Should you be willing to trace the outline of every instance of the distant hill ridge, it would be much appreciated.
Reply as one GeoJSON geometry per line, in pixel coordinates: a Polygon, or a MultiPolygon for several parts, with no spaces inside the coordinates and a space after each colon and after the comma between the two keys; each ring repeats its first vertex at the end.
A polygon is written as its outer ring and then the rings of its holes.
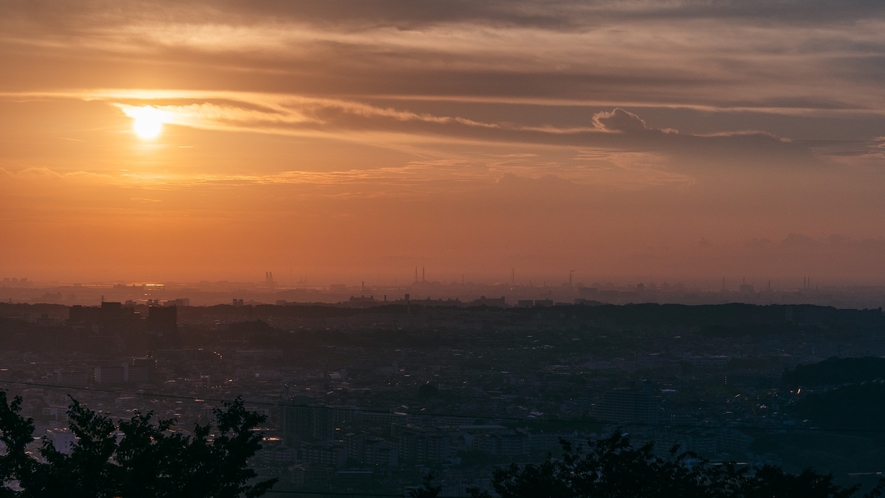
{"type": "Polygon", "coordinates": [[[791,387],[809,387],[831,385],[853,384],[877,380],[885,380],[885,358],[870,357],[854,358],[843,358],[833,357],[818,363],[807,365],[798,364],[793,371],[787,370],[782,377],[785,384],[791,387]]]}

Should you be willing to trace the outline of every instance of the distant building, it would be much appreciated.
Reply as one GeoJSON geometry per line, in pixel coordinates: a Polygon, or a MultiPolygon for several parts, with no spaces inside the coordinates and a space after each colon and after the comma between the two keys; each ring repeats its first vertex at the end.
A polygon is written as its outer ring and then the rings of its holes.
{"type": "Polygon", "coordinates": [[[312,400],[308,398],[296,398],[289,401],[285,401],[279,404],[280,418],[280,427],[284,434],[288,444],[295,444],[307,440],[324,440],[332,437],[335,433],[336,428],[353,424],[358,416],[359,410],[355,407],[333,407],[309,404],[312,400]]]}
{"type": "Polygon", "coordinates": [[[128,365],[122,366],[112,366],[96,367],[94,373],[95,383],[103,385],[112,385],[123,384],[127,382],[128,372],[128,365]]]}
{"type": "Polygon", "coordinates": [[[87,387],[91,379],[91,373],[83,372],[65,372],[60,370],[56,370],[56,380],[57,384],[68,387],[83,388],[87,387]]]}
{"type": "Polygon", "coordinates": [[[653,425],[658,423],[660,418],[660,402],[650,391],[642,390],[616,389],[605,393],[601,404],[596,409],[594,414],[598,417],[613,422],[643,424],[653,425]]]}
{"type": "Polygon", "coordinates": [[[148,307],[147,326],[148,331],[155,334],[162,335],[177,332],[177,306],[167,306],[163,307],[157,306],[148,307]]]}
{"type": "Polygon", "coordinates": [[[145,357],[134,358],[128,368],[128,375],[127,382],[134,384],[152,384],[157,381],[156,362],[155,358],[145,357]]]}
{"type": "Polygon", "coordinates": [[[333,441],[324,441],[315,443],[304,443],[301,447],[302,461],[312,464],[336,467],[340,467],[344,465],[347,459],[347,453],[343,444],[333,441]]]}
{"type": "Polygon", "coordinates": [[[367,465],[385,467],[396,467],[399,462],[399,454],[398,450],[390,445],[387,441],[376,437],[365,440],[363,460],[367,465]]]}
{"type": "Polygon", "coordinates": [[[69,454],[76,444],[77,439],[73,433],[67,428],[55,428],[47,431],[46,437],[49,439],[56,450],[64,454],[69,454]]]}
{"type": "Polygon", "coordinates": [[[263,449],[256,455],[258,462],[265,466],[276,467],[291,465],[297,461],[297,449],[288,447],[283,445],[276,445],[271,447],[267,447],[263,449]]]}
{"type": "Polygon", "coordinates": [[[506,307],[506,301],[505,296],[498,298],[488,298],[485,296],[481,296],[480,298],[469,303],[472,306],[478,306],[501,307],[506,307]]]}
{"type": "Polygon", "coordinates": [[[407,417],[404,413],[362,412],[358,413],[357,421],[361,424],[367,426],[390,426],[393,424],[405,424],[407,417]]]}
{"type": "Polygon", "coordinates": [[[389,442],[379,437],[361,433],[357,434],[349,433],[344,436],[344,444],[348,457],[370,466],[389,467],[396,467],[398,464],[398,450],[392,446],[389,442]]]}
{"type": "Polygon", "coordinates": [[[531,449],[531,441],[528,435],[523,433],[512,431],[504,434],[487,434],[478,436],[474,439],[473,446],[474,450],[494,455],[512,457],[528,455],[531,449]]]}
{"type": "Polygon", "coordinates": [[[157,360],[150,358],[133,358],[131,363],[118,366],[104,366],[95,368],[95,384],[108,385],[123,384],[127,383],[136,384],[152,384],[156,380],[157,364],[157,360]]]}
{"type": "Polygon", "coordinates": [[[585,298],[598,296],[599,293],[597,287],[584,287],[579,285],[578,290],[580,296],[585,298]]]}
{"type": "Polygon", "coordinates": [[[754,438],[740,431],[728,428],[724,428],[719,431],[718,438],[718,451],[734,454],[741,454],[749,451],[754,438]]]}
{"type": "Polygon", "coordinates": [[[428,427],[405,426],[395,428],[399,439],[399,451],[400,457],[403,461],[421,464],[432,462],[441,462],[449,457],[449,436],[438,428],[428,427]]]}
{"type": "Polygon", "coordinates": [[[101,313],[100,308],[78,305],[74,305],[69,308],[69,322],[72,324],[96,324],[101,322],[101,313]]]}

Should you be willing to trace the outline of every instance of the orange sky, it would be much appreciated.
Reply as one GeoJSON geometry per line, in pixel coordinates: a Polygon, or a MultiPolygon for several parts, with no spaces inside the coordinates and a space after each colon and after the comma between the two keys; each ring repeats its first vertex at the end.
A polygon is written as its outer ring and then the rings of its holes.
{"type": "Polygon", "coordinates": [[[226,2],[0,0],[0,276],[63,281],[262,280],[266,271],[304,276],[314,281],[407,281],[416,266],[426,266],[432,279],[507,281],[512,267],[525,279],[567,275],[572,268],[587,282],[602,278],[797,277],[882,283],[885,268],[885,4],[859,1],[650,2],[520,1],[367,2],[360,0],[226,2]],[[161,134],[150,140],[133,131],[133,117],[150,105],[164,121],[161,134]]]}

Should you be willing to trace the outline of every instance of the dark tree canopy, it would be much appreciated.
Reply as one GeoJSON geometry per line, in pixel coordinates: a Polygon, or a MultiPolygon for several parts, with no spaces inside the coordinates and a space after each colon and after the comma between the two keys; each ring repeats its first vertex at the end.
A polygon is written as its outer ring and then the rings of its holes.
{"type": "MultiPolygon", "coordinates": [[[[734,464],[714,465],[690,453],[677,454],[677,448],[672,449],[669,458],[654,456],[652,444],[634,448],[627,436],[615,432],[611,437],[590,442],[586,451],[562,441],[564,453],[561,459],[548,458],[543,464],[522,466],[514,465],[496,471],[493,478],[494,489],[501,498],[769,498],[850,498],[858,493],[858,487],[844,488],[834,484],[832,474],[822,475],[808,469],[798,475],[788,474],[778,467],[766,466],[751,474],[746,468],[739,469],[734,464]]],[[[490,498],[490,494],[473,489],[470,494],[475,498],[490,498]]],[[[882,483],[866,495],[870,498],[880,496],[882,483]]]]}
{"type": "Polygon", "coordinates": [[[5,391],[0,390],[0,440],[7,450],[0,458],[0,475],[3,479],[0,498],[38,498],[63,496],[74,498],[169,498],[202,497],[225,498],[261,496],[274,485],[276,479],[249,484],[257,476],[247,463],[261,447],[261,433],[254,431],[266,418],[245,408],[241,398],[224,403],[224,409],[214,409],[217,426],[196,425],[191,435],[173,431],[175,420],[155,420],[152,413],[140,414],[116,423],[109,417],[91,410],[73,400],[68,409],[69,427],[77,439],[68,453],[57,450],[48,439],[44,439],[36,455],[27,454],[28,444],[33,442],[33,419],[25,419],[21,414],[22,399],[16,396],[10,403],[5,391]]]}
{"type": "MultiPolygon", "coordinates": [[[[277,480],[254,482],[256,475],[247,463],[261,447],[261,434],[256,430],[266,417],[245,409],[242,399],[224,403],[224,409],[215,409],[216,426],[197,424],[190,435],[173,431],[175,420],[154,419],[152,412],[117,422],[72,400],[68,411],[70,431],[78,438],[69,452],[61,452],[45,438],[34,456],[28,451],[34,440],[34,422],[21,416],[22,398],[9,400],[5,391],[0,390],[0,441],[6,451],[0,456],[0,498],[45,498],[62,496],[76,498],[226,498],[263,496],[277,480]]],[[[538,465],[513,466],[496,470],[492,480],[495,491],[502,498],[773,498],[852,498],[858,494],[859,487],[844,488],[834,483],[833,476],[808,470],[793,476],[774,466],[765,466],[750,472],[733,464],[713,465],[691,453],[678,453],[675,447],[667,458],[655,455],[652,444],[634,447],[628,437],[618,432],[609,437],[589,442],[587,448],[575,447],[564,441],[562,458],[550,458],[538,465]]],[[[433,474],[427,474],[423,486],[408,493],[411,498],[438,498],[443,488],[433,484],[433,474]]],[[[880,497],[883,486],[882,482],[865,497],[880,497]]],[[[491,498],[486,492],[471,490],[473,498],[491,498]]]]}
{"type": "Polygon", "coordinates": [[[416,489],[409,490],[408,494],[408,498],[437,498],[442,491],[442,486],[436,486],[433,484],[434,474],[431,472],[424,476],[422,486],[416,489]]]}

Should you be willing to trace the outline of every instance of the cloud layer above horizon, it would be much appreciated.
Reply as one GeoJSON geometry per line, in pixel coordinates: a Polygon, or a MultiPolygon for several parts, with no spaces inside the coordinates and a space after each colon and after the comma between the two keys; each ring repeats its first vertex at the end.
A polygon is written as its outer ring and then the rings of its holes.
{"type": "Polygon", "coordinates": [[[493,280],[517,266],[523,275],[554,275],[576,268],[585,275],[675,278],[726,274],[784,278],[813,274],[836,280],[873,282],[885,278],[880,260],[885,223],[885,4],[868,1],[520,1],[364,2],[355,0],[230,2],[0,0],[0,221],[0,274],[49,279],[179,279],[246,278],[266,270],[294,268],[317,279],[407,274],[414,265],[431,266],[453,279],[465,271],[493,280]],[[131,118],[144,105],[160,111],[166,128],[156,140],[140,140],[131,131],[131,118]],[[795,248],[796,236],[824,242],[795,248]]]}

